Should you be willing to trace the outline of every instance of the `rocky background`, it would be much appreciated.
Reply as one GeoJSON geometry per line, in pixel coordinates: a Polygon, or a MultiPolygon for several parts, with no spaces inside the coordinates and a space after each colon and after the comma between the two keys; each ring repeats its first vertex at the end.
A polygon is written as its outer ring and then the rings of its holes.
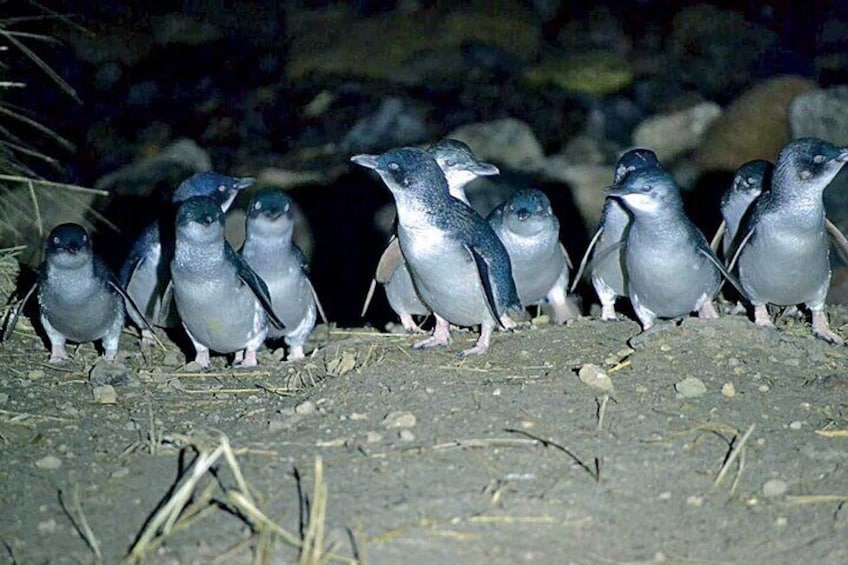
{"type": "MultiPolygon", "coordinates": [[[[332,320],[344,326],[363,324],[358,312],[393,217],[390,194],[373,177],[349,164],[350,155],[452,137],[466,141],[480,158],[498,164],[503,176],[471,186],[472,203],[485,214],[517,187],[535,186],[547,191],[562,222],[562,239],[574,258],[581,255],[600,212],[604,187],[611,182],[613,162],[622,151],[635,145],[653,148],[685,189],[690,214],[710,238],[718,223],[717,203],[735,168],[753,158],[773,159],[791,137],[815,135],[846,146],[848,140],[848,50],[848,5],[837,0],[796,3],[701,3],[644,1],[591,3],[535,1],[461,3],[406,0],[394,2],[231,2],[204,0],[162,4],[148,2],[32,4],[1,2],[7,17],[0,30],[44,34],[56,41],[27,40],[27,45],[74,90],[61,89],[31,58],[10,47],[3,61],[24,86],[0,91],[3,108],[18,107],[66,139],[68,143],[0,115],[7,142],[22,138],[50,161],[17,152],[18,160],[48,179],[103,189],[109,197],[58,190],[5,184],[0,215],[3,247],[27,243],[26,260],[37,263],[41,234],[60,221],[83,221],[97,230],[95,248],[117,267],[133,239],[178,182],[193,172],[207,169],[260,178],[263,183],[291,190],[303,213],[298,239],[311,259],[313,281],[332,320]]],[[[844,173],[825,194],[830,218],[848,229],[844,173]]],[[[831,302],[848,302],[848,274],[837,271],[831,302]]],[[[381,326],[390,316],[381,295],[366,321],[381,326]]],[[[229,217],[232,240],[238,244],[244,216],[237,208],[229,217]]]]}

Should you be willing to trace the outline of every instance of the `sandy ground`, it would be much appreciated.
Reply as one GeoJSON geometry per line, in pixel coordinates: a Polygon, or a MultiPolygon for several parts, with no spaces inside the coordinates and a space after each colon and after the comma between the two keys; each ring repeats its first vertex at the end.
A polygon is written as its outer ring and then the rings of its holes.
{"type": "MultiPolygon", "coordinates": [[[[848,350],[816,340],[802,322],[781,319],[778,332],[760,330],[742,316],[726,316],[716,321],[689,320],[633,351],[626,342],[639,331],[637,323],[582,320],[560,327],[542,324],[495,336],[490,354],[460,361],[456,352],[473,344],[475,334],[456,331],[450,349],[411,352],[415,337],[321,327],[314,334],[315,353],[305,363],[280,364],[270,350],[262,353],[258,370],[232,370],[218,357],[209,373],[186,371],[184,353],[174,346],[142,354],[133,333],[124,334],[118,367],[96,366],[96,349],[84,344],[65,366],[48,366],[45,345],[25,321],[0,352],[0,544],[0,563],[96,563],[87,536],[109,564],[122,559],[161,506],[177,496],[182,474],[227,437],[246,484],[241,484],[222,457],[200,479],[174,531],[146,546],[144,563],[237,563],[297,561],[298,550],[266,533],[273,528],[235,503],[245,489],[263,515],[298,539],[314,535],[340,557],[357,557],[367,563],[567,563],[671,562],[848,563],[848,350]],[[320,456],[327,496],[325,509],[314,497],[316,461],[320,456]],[[589,367],[578,373],[587,364],[599,366],[613,388],[605,392],[589,367]]],[[[846,334],[845,310],[831,311],[833,326],[846,334]]]]}

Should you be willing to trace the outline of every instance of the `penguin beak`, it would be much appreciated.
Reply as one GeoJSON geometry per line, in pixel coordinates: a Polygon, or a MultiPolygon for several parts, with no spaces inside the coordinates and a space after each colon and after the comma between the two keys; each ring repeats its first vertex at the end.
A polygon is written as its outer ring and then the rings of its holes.
{"type": "Polygon", "coordinates": [[[240,179],[235,183],[234,188],[237,190],[242,190],[251,186],[256,183],[257,178],[249,177],[245,177],[240,179]]]}
{"type": "Polygon", "coordinates": [[[842,162],[848,162],[848,147],[845,147],[840,149],[840,153],[839,154],[836,158],[837,161],[842,162]]]}
{"type": "Polygon", "coordinates": [[[616,198],[620,198],[624,196],[629,193],[627,191],[615,186],[609,186],[604,189],[606,197],[616,198]]]}
{"type": "Polygon", "coordinates": [[[369,169],[377,169],[378,165],[377,161],[378,157],[377,155],[361,154],[351,157],[351,161],[356,164],[369,169]]]}
{"type": "Polygon", "coordinates": [[[492,164],[486,163],[476,163],[474,166],[469,168],[468,170],[478,176],[491,176],[500,174],[498,167],[492,164]]]}

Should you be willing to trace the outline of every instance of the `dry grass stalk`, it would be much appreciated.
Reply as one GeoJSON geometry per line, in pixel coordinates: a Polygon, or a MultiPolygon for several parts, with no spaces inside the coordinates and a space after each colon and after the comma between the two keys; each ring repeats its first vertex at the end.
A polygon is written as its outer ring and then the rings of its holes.
{"type": "MultiPolygon", "coordinates": [[[[747,441],[755,428],[755,424],[751,424],[739,441],[734,444],[730,452],[718,474],[714,482],[714,487],[718,487],[725,477],[733,463],[739,458],[740,454],[745,447],[747,441]]],[[[740,459],[739,472],[738,470],[737,479],[734,483],[738,482],[738,474],[742,472],[743,464],[740,459]]]]}

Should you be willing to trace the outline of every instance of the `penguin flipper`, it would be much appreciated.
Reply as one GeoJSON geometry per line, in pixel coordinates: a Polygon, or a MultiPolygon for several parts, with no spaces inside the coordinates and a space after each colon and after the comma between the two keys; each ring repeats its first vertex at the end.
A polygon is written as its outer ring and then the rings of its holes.
{"type": "MultiPolygon", "coordinates": [[[[109,280],[108,284],[122,299],[127,310],[131,309],[138,315],[144,326],[151,334],[158,345],[164,350],[166,348],[156,335],[153,326],[148,321],[136,303],[132,298],[121,286],[117,281],[109,280]]],[[[170,283],[167,288],[170,288],[170,283]]]]}
{"type": "Polygon", "coordinates": [[[12,334],[19,318],[25,306],[38,286],[38,282],[35,282],[24,296],[17,307],[12,311],[10,311],[7,317],[8,322],[3,329],[2,334],[0,334],[0,343],[4,343],[8,337],[12,334]]]}
{"type": "Polygon", "coordinates": [[[377,281],[375,278],[372,278],[362,309],[360,316],[364,318],[374,294],[376,289],[377,281]]]}
{"type": "Polygon", "coordinates": [[[403,260],[403,256],[400,247],[398,238],[395,236],[390,240],[379,260],[374,279],[379,283],[384,284],[388,282],[392,277],[399,264],[403,260]]]}
{"type": "Polygon", "coordinates": [[[713,252],[717,253],[721,241],[727,229],[727,225],[725,221],[722,221],[717,230],[710,243],[710,247],[713,252]]]}
{"type": "Polygon", "coordinates": [[[832,223],[829,219],[825,218],[825,227],[826,231],[831,238],[840,257],[848,264],[848,240],[838,227],[832,223]]]}
{"type": "Polygon", "coordinates": [[[570,257],[566,249],[562,243],[560,242],[559,246],[563,256],[569,269],[573,270],[574,267],[570,257]]]}
{"type": "Polygon", "coordinates": [[[497,303],[494,295],[493,282],[491,278],[490,267],[487,261],[475,247],[466,245],[466,248],[472,256],[477,268],[479,277],[490,313],[500,327],[503,327],[498,310],[497,303]]]}
{"type": "Polygon", "coordinates": [[[603,232],[603,228],[602,226],[598,228],[590,241],[588,246],[581,259],[578,270],[573,279],[572,285],[569,291],[573,293],[577,285],[582,277],[592,252],[599,239],[603,232]]]}
{"type": "Polygon", "coordinates": [[[698,252],[710,260],[710,261],[720,272],[725,280],[729,281],[732,285],[739,293],[742,296],[748,299],[748,296],[737,279],[729,271],[718,259],[712,251],[711,249],[699,247],[698,252]]]}
{"type": "Polygon", "coordinates": [[[755,232],[755,228],[750,228],[740,240],[737,232],[737,239],[733,247],[734,251],[731,261],[727,266],[727,271],[732,271],[735,267],[741,253],[744,248],[755,232]]]}
{"type": "Polygon", "coordinates": [[[226,251],[228,258],[232,260],[235,265],[239,279],[249,287],[267,314],[270,323],[278,329],[285,329],[285,325],[273,311],[272,302],[267,285],[263,279],[251,268],[247,262],[227,244],[226,251]]]}
{"type": "MultiPolygon", "coordinates": [[[[306,280],[311,292],[312,296],[314,300],[319,314],[324,324],[328,324],[328,320],[326,315],[322,304],[314,287],[308,277],[306,280]]],[[[363,314],[364,317],[364,311],[363,314]]]]}

